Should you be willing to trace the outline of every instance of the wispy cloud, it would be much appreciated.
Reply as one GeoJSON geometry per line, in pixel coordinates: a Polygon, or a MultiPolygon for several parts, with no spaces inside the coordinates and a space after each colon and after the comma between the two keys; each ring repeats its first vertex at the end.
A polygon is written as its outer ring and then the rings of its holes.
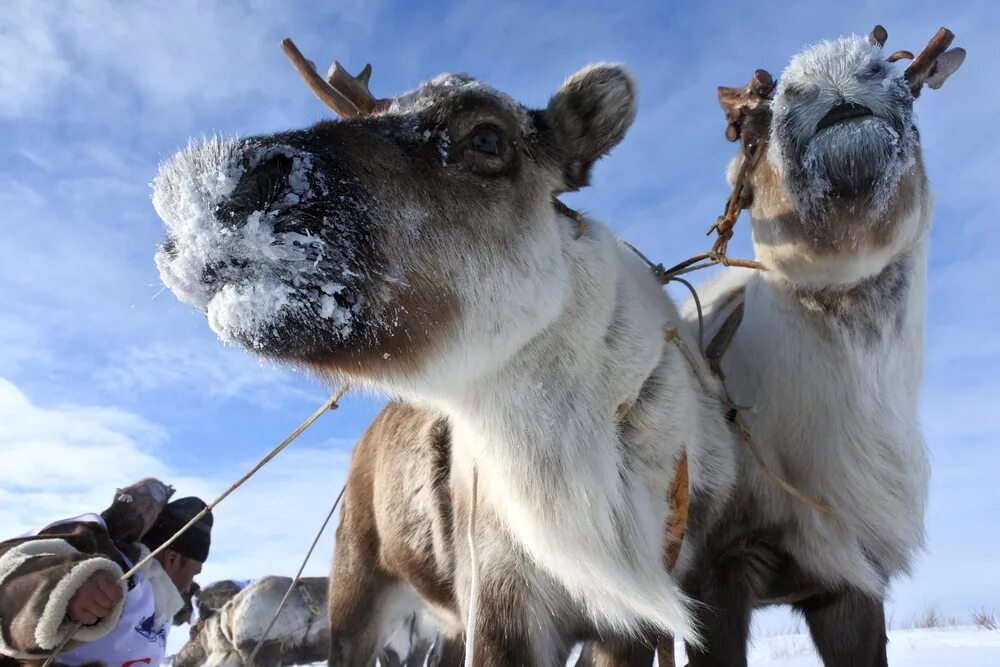
{"type": "MultiPolygon", "coordinates": [[[[196,495],[211,501],[254,464],[257,456],[246,453],[225,463],[201,467],[172,452],[166,430],[135,414],[99,405],[40,405],[12,383],[0,377],[0,457],[5,462],[0,472],[0,536],[10,536],[43,526],[52,521],[102,509],[110,505],[115,489],[145,476],[155,476],[175,486],[178,495],[196,495]]],[[[287,450],[217,508],[212,553],[204,574],[205,581],[228,577],[255,577],[274,572],[287,572],[301,557],[344,481],[353,439],[313,440],[287,450]]],[[[326,573],[329,546],[313,564],[312,573],[326,573]]],[[[332,530],[325,544],[332,544],[332,530]]]]}

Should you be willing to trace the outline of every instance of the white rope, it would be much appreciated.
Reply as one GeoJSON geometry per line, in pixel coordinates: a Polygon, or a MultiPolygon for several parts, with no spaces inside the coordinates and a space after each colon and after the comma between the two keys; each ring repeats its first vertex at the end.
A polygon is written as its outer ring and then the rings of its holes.
{"type": "MultiPolygon", "coordinates": [[[[251,469],[161,545],[137,563],[119,578],[118,583],[124,583],[153,558],[167,548],[178,538],[276,456],[322,415],[327,411],[338,407],[338,402],[351,386],[346,382],[319,408],[251,469]]],[[[69,630],[67,634],[43,663],[42,667],[50,667],[55,659],[60,654],[83,625],[81,622],[76,622],[69,630]]]]}
{"type": "Polygon", "coordinates": [[[471,572],[468,611],[466,630],[465,659],[465,667],[473,667],[478,601],[480,592],[479,563],[476,536],[476,520],[478,500],[478,467],[474,463],[472,474],[472,488],[470,512],[467,535],[470,554],[471,572]]]}
{"type": "Polygon", "coordinates": [[[299,580],[318,542],[339,504],[346,489],[346,482],[338,494],[333,505],[324,520],[318,532],[312,542],[296,574],[280,602],[271,620],[249,656],[247,662],[247,667],[252,667],[257,654],[264,643],[299,580]]]}

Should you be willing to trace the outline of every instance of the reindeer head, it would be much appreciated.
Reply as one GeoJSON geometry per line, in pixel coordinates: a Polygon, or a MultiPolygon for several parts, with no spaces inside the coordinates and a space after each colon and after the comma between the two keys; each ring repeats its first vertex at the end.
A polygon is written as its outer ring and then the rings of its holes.
{"type": "Polygon", "coordinates": [[[885,31],[879,27],[867,39],[855,36],[821,43],[795,55],[772,90],[754,90],[753,83],[739,96],[720,88],[720,99],[729,120],[728,137],[742,140],[742,149],[731,167],[731,175],[753,154],[758,160],[747,176],[754,196],[750,204],[757,255],[772,269],[795,282],[819,284],[850,283],[880,270],[885,260],[912,244],[929,225],[930,204],[913,113],[913,101],[923,82],[937,88],[957,66],[946,52],[933,76],[915,70],[916,62],[905,70],[893,61],[913,55],[900,51],[887,58],[883,51],[885,31]],[[760,145],[763,155],[754,153],[760,145]]]}
{"type": "Polygon", "coordinates": [[[506,95],[464,75],[444,74],[408,93],[375,103],[368,114],[351,114],[343,121],[322,121],[307,129],[236,140],[218,138],[192,145],[162,166],[154,184],[153,201],[169,232],[156,258],[162,280],[180,299],[201,309],[220,338],[269,357],[357,375],[398,374],[418,367],[431,355],[474,345],[492,355],[515,348],[554,318],[567,294],[567,268],[562,249],[573,240],[574,228],[554,212],[554,196],[587,185],[591,165],[622,139],[635,113],[635,88],[628,74],[618,66],[594,65],[571,76],[543,110],[528,110],[506,95]]]}

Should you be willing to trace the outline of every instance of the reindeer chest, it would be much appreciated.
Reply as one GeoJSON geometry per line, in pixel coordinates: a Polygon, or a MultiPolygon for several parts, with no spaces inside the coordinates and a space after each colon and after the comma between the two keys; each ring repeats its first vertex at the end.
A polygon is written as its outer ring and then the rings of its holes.
{"type": "Polygon", "coordinates": [[[745,407],[743,417],[766,462],[777,474],[804,493],[834,509],[835,518],[816,521],[810,510],[768,480],[750,455],[743,456],[744,483],[759,501],[764,521],[793,527],[801,542],[854,551],[895,568],[919,542],[927,480],[927,460],[916,417],[916,389],[919,383],[921,328],[903,313],[900,327],[889,323],[897,316],[867,319],[896,329],[893,336],[851,330],[835,319],[818,323],[816,311],[789,308],[787,301],[747,290],[744,317],[722,362],[726,383],[735,402],[745,407]]]}

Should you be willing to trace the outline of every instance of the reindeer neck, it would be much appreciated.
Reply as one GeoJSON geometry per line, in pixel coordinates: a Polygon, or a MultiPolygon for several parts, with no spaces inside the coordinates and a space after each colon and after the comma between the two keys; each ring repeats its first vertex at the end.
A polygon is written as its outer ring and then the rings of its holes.
{"type": "MultiPolygon", "coordinates": [[[[530,486],[544,480],[549,484],[573,483],[585,490],[588,479],[601,486],[614,483],[607,476],[617,476],[622,456],[616,415],[621,407],[635,402],[646,382],[663,360],[664,334],[672,307],[648,269],[626,251],[603,225],[588,221],[586,237],[566,243],[565,253],[573,269],[571,296],[559,317],[494,373],[470,385],[447,401],[446,408],[459,435],[455,446],[460,457],[492,469],[513,483],[524,483],[523,491],[530,495],[530,486]]],[[[573,493],[571,489],[549,489],[553,492],[573,493]]]]}

